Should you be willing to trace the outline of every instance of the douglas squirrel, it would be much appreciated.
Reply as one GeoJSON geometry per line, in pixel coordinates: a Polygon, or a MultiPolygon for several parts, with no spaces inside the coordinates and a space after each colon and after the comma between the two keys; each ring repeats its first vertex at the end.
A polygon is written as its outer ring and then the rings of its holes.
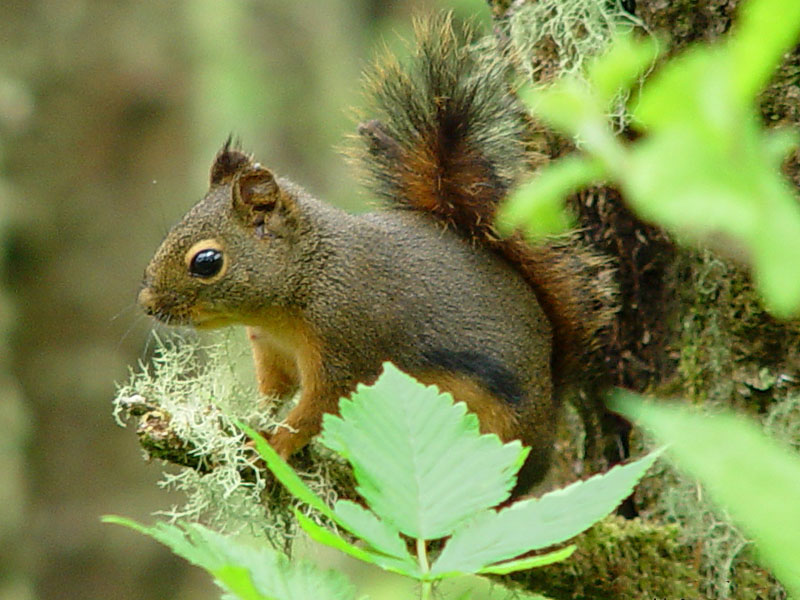
{"type": "Polygon", "coordinates": [[[519,439],[533,449],[519,479],[523,489],[543,477],[550,461],[560,399],[567,385],[582,379],[603,334],[613,320],[615,295],[608,261],[573,240],[530,246],[520,235],[500,238],[493,226],[497,206],[526,169],[525,114],[507,87],[505,62],[499,57],[489,58],[459,40],[448,16],[417,23],[417,50],[407,68],[391,57],[381,59],[366,77],[373,119],[359,125],[361,148],[356,154],[375,192],[386,201],[384,209],[355,216],[321,202],[291,182],[281,178],[227,142],[213,160],[208,194],[170,231],[147,268],[138,300],[146,312],[164,322],[206,328],[242,323],[248,330],[261,393],[284,398],[300,388],[301,396],[283,426],[271,435],[271,444],[286,459],[320,431],[323,412],[336,412],[339,399],[351,393],[357,384],[374,382],[387,359],[418,379],[450,393],[478,416],[483,431],[497,434],[503,440],[519,439]]]}

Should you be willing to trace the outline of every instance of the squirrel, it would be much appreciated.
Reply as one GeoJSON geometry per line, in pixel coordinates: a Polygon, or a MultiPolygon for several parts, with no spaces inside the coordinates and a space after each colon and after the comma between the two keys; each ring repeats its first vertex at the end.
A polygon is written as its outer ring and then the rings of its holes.
{"type": "Polygon", "coordinates": [[[518,439],[532,449],[519,476],[519,490],[541,481],[549,467],[562,392],[583,372],[614,317],[614,287],[606,260],[573,240],[531,245],[519,234],[501,238],[493,226],[498,206],[526,170],[525,115],[506,82],[506,67],[501,57],[488,58],[474,49],[470,32],[461,43],[448,15],[416,22],[417,49],[407,68],[390,55],[380,60],[366,75],[373,118],[357,127],[361,146],[354,154],[376,194],[386,203],[373,213],[351,214],[319,201],[290,181],[279,177],[227,141],[218,153],[210,170],[210,190],[169,233],[148,265],[137,301],[145,312],[163,322],[205,328],[244,324],[250,341],[260,392],[270,397],[289,397],[300,389],[299,401],[268,440],[286,460],[320,431],[323,413],[336,413],[339,400],[353,392],[357,384],[375,381],[387,360],[424,383],[438,386],[477,415],[482,432],[495,433],[504,441],[518,439]]]}

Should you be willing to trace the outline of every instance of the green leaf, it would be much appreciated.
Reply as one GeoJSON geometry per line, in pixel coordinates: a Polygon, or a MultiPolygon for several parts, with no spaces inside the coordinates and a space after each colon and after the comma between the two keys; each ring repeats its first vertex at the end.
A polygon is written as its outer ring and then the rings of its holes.
{"type": "Polygon", "coordinates": [[[540,595],[524,592],[519,589],[510,590],[491,579],[481,576],[474,575],[450,579],[438,584],[434,597],[449,600],[552,600],[540,595]]]}
{"type": "Polygon", "coordinates": [[[569,77],[559,81],[547,88],[531,88],[520,92],[520,96],[528,105],[533,113],[554,127],[577,138],[587,151],[609,168],[619,170],[624,168],[625,158],[624,148],[613,133],[606,117],[606,109],[594,90],[585,82],[576,77],[569,77]]]}
{"type": "Polygon", "coordinates": [[[232,565],[223,565],[209,572],[214,575],[222,587],[226,588],[237,597],[246,600],[263,600],[267,598],[270,600],[277,600],[275,597],[262,595],[255,586],[249,572],[246,568],[232,565]]]}
{"type": "Polygon", "coordinates": [[[749,100],[738,99],[731,91],[732,65],[730,59],[716,47],[701,47],[685,53],[668,62],[653,77],[648,79],[634,108],[633,117],[638,124],[647,128],[650,133],[686,127],[692,134],[703,136],[710,144],[719,136],[732,140],[738,132],[737,120],[741,112],[749,106],[749,100]]]}
{"type": "Polygon", "coordinates": [[[167,546],[176,554],[209,572],[223,589],[244,600],[294,600],[298,598],[318,598],[322,600],[349,600],[355,597],[353,588],[340,573],[332,571],[322,571],[304,561],[289,561],[286,556],[267,546],[255,547],[213,531],[198,524],[184,524],[180,526],[161,523],[148,527],[122,517],[106,516],[102,521],[123,525],[153,538],[167,546]]]}
{"type": "Polygon", "coordinates": [[[544,554],[500,563],[483,568],[476,573],[481,574],[489,574],[502,575],[518,571],[531,569],[549,565],[567,559],[573,554],[577,547],[573,544],[562,549],[544,554]]]}
{"type": "Polygon", "coordinates": [[[432,574],[442,576],[451,574],[476,572],[494,563],[518,556],[529,551],[547,547],[564,541],[580,533],[613,511],[619,503],[631,493],[635,484],[658,457],[659,452],[654,452],[642,458],[625,465],[615,467],[608,472],[544,495],[538,499],[522,500],[498,512],[487,510],[455,532],[430,570],[432,574]]]}
{"type": "Polygon", "coordinates": [[[796,313],[800,299],[800,278],[796,277],[796,265],[800,263],[800,205],[773,163],[776,151],[786,147],[787,142],[765,136],[751,120],[742,118],[735,141],[719,140],[717,146],[691,127],[669,129],[638,143],[630,156],[630,169],[623,179],[626,196],[638,213],[646,219],[656,221],[682,238],[697,238],[729,252],[733,241],[749,249],[759,289],[770,311],[777,316],[788,317],[796,313]]]}
{"type": "Polygon", "coordinates": [[[687,132],[676,129],[640,142],[631,155],[631,170],[624,180],[627,196],[638,214],[649,220],[656,220],[663,226],[685,237],[724,233],[739,238],[748,236],[757,215],[757,208],[741,170],[737,170],[721,156],[714,156],[704,146],[700,136],[691,142],[687,132]]]}
{"type": "Polygon", "coordinates": [[[669,453],[677,465],[699,479],[705,486],[710,497],[727,511],[733,520],[756,542],[758,549],[755,557],[769,567],[787,588],[791,597],[800,597],[800,512],[800,456],[790,448],[764,435],[756,423],[731,413],[712,415],[702,414],[685,406],[667,404],[660,401],[656,406],[632,394],[619,392],[614,399],[611,407],[648,428],[659,440],[670,444],[669,453]]]}
{"type": "Polygon", "coordinates": [[[800,300],[800,279],[797,275],[797,269],[800,262],[800,203],[795,195],[790,191],[777,170],[771,170],[766,164],[763,169],[761,183],[763,191],[761,206],[751,232],[751,243],[757,282],[768,309],[776,316],[786,318],[797,316],[800,300]]]}
{"type": "Polygon", "coordinates": [[[564,199],[571,193],[603,178],[605,171],[599,161],[586,158],[572,157],[551,164],[544,168],[527,182],[518,187],[511,195],[508,201],[503,204],[497,216],[497,225],[501,232],[508,234],[520,226],[525,226],[528,233],[534,237],[539,237],[561,233],[571,227],[571,220],[565,212],[564,199]]]}
{"type": "Polygon", "coordinates": [[[380,567],[386,570],[416,578],[421,579],[422,575],[416,562],[397,558],[370,551],[355,545],[345,540],[326,528],[319,525],[295,509],[295,514],[299,524],[308,534],[315,541],[341,551],[357,559],[380,567]]]}
{"type": "Polygon", "coordinates": [[[333,522],[369,543],[380,553],[385,554],[388,558],[366,551],[354,546],[334,533],[318,525],[295,509],[295,513],[301,526],[306,530],[313,539],[349,554],[361,560],[375,564],[387,569],[411,576],[416,576],[419,572],[417,563],[409,554],[397,531],[354,503],[346,501],[337,502],[335,510],[331,510],[323,501],[311,491],[297,474],[286,462],[282,460],[266,440],[255,431],[241,423],[236,424],[255,441],[256,448],[273,474],[296,497],[321,513],[333,522]]]}
{"type": "Polygon", "coordinates": [[[792,49],[797,43],[800,36],[800,3],[795,0],[750,0],[740,6],[740,12],[733,34],[729,41],[730,53],[734,61],[735,69],[736,88],[742,97],[751,98],[768,83],[784,54],[792,49]]]}
{"type": "Polygon", "coordinates": [[[409,553],[405,543],[400,537],[398,531],[385,522],[380,520],[370,511],[353,502],[345,500],[340,500],[336,504],[334,509],[341,523],[351,532],[368,543],[376,550],[386,555],[409,561],[412,565],[416,565],[416,560],[409,553]]]}
{"type": "Polygon", "coordinates": [[[148,527],[126,518],[114,515],[106,515],[101,518],[102,522],[121,525],[148,536],[167,546],[175,553],[193,564],[204,567],[217,565],[222,562],[219,556],[210,545],[194,544],[189,537],[189,531],[176,526],[163,523],[157,523],[152,527],[148,527]]]}
{"type": "Polygon", "coordinates": [[[423,385],[386,362],[383,374],[372,387],[359,386],[351,400],[341,400],[340,416],[325,415],[320,442],[344,456],[353,464],[359,492],[377,515],[411,538],[435,539],[449,535],[458,524],[477,512],[502,502],[509,494],[527,452],[518,441],[503,445],[495,435],[480,435],[476,416],[467,413],[464,403],[453,404],[451,396],[439,393],[436,388],[423,385]],[[464,471],[464,465],[469,465],[468,476],[464,471]]]}
{"type": "Polygon", "coordinates": [[[631,34],[616,35],[611,46],[607,52],[591,61],[587,70],[587,78],[594,88],[600,101],[607,106],[622,90],[627,90],[634,85],[638,77],[648,69],[652,67],[660,51],[659,45],[654,38],[637,39],[631,34]]]}
{"type": "MultiPolygon", "coordinates": [[[[626,36],[616,39],[607,53],[591,61],[585,81],[576,75],[567,77],[544,89],[530,88],[519,93],[539,118],[577,139],[578,145],[622,187],[626,199],[638,214],[667,228],[677,239],[703,242],[737,258],[747,251],[760,292],[769,311],[779,317],[792,317],[800,313],[800,279],[795,274],[800,254],[800,205],[796,192],[781,175],[776,157],[788,149],[787,139],[780,140],[765,132],[757,107],[757,94],[768,82],[773,71],[800,36],[800,3],[796,0],[751,0],[742,4],[741,13],[731,34],[719,43],[696,45],[667,62],[648,80],[632,105],[632,122],[646,135],[627,146],[614,136],[606,116],[608,105],[621,88],[627,88],[657,54],[656,44],[626,36]]],[[[501,214],[500,230],[509,233],[513,225],[525,221],[534,237],[558,224],[553,209],[572,177],[578,182],[574,156],[549,165],[550,174],[521,191],[520,198],[501,214]]]]}
{"type": "Polygon", "coordinates": [[[649,127],[651,135],[637,143],[629,154],[628,168],[614,174],[622,183],[628,199],[636,211],[647,220],[654,220],[682,238],[694,238],[728,252],[733,242],[748,250],[758,286],[767,307],[774,315],[785,318],[796,314],[800,305],[800,279],[796,277],[796,266],[800,260],[800,206],[795,192],[779,173],[779,161],[794,139],[768,133],[762,127],[751,97],[738,97],[734,90],[735,62],[718,47],[690,52],[673,61],[646,86],[636,113],[640,123],[649,127]]]}
{"type": "Polygon", "coordinates": [[[568,77],[558,81],[546,88],[529,87],[521,90],[518,95],[530,108],[532,112],[553,126],[567,133],[575,135],[589,123],[597,123],[606,124],[604,109],[599,104],[590,87],[583,81],[575,77],[568,77]]]}

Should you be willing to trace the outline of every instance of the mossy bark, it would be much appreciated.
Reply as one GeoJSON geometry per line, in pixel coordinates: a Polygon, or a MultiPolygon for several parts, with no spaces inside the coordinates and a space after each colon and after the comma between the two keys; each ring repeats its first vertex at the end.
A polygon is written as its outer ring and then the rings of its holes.
{"type": "MultiPolygon", "coordinates": [[[[800,324],[778,321],[765,312],[745,267],[705,249],[679,247],[661,230],[634,217],[616,188],[598,187],[577,193],[569,200],[588,241],[618,260],[623,306],[606,361],[617,385],[666,397],[680,397],[704,407],[732,406],[764,421],[767,430],[800,447],[800,324]]],[[[751,559],[747,540],[709,506],[697,484],[663,466],[660,472],[646,479],[636,497],[640,518],[626,522],[611,517],[576,540],[580,548],[570,561],[512,578],[517,584],[554,598],[782,598],[786,595],[777,582],[751,559]]],[[[606,3],[610,10],[628,9],[634,28],[670,41],[666,59],[697,42],[714,42],[735,26],[738,0],[638,0],[634,2],[606,3]]],[[[760,98],[761,116],[768,127],[800,124],[800,45],[787,55],[760,98]]],[[[545,4],[540,0],[522,2],[490,1],[500,45],[515,44],[510,23],[525,6],[545,4]]],[[[546,69],[525,69],[547,78],[556,75],[561,45],[548,38],[533,46],[518,44],[516,49],[534,47],[533,55],[516,59],[520,64],[543,63],[546,69]]],[[[572,145],[560,135],[537,126],[534,145],[545,161],[572,151],[572,145]]],[[[786,177],[800,188],[800,154],[795,150],[782,164],[786,177]]],[[[634,431],[634,448],[644,445],[634,431]]]]}

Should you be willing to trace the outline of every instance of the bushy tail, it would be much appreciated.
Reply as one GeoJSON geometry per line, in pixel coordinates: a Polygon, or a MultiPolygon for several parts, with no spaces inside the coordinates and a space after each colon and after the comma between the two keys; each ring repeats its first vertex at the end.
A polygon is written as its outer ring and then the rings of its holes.
{"type": "Polygon", "coordinates": [[[498,206],[526,169],[527,157],[524,141],[525,115],[506,82],[507,64],[497,52],[476,51],[471,31],[456,35],[449,14],[415,22],[417,45],[409,65],[401,65],[393,55],[381,58],[366,75],[369,119],[358,127],[362,145],[353,155],[360,162],[371,190],[396,207],[425,212],[471,239],[500,252],[517,267],[531,285],[554,327],[553,363],[556,385],[562,384],[580,371],[590,353],[597,348],[614,319],[615,303],[613,276],[607,260],[577,242],[577,236],[536,246],[525,243],[520,236],[501,238],[493,227],[498,206]]]}
{"type": "Polygon", "coordinates": [[[455,33],[449,15],[415,21],[417,44],[409,65],[401,65],[393,55],[382,56],[367,74],[366,83],[371,120],[359,125],[359,132],[366,145],[360,156],[374,191],[392,203],[429,213],[460,230],[484,237],[491,229],[495,209],[523,169],[525,160],[521,113],[506,86],[503,60],[487,57],[471,49],[472,34],[465,30],[461,41],[455,33]]]}

